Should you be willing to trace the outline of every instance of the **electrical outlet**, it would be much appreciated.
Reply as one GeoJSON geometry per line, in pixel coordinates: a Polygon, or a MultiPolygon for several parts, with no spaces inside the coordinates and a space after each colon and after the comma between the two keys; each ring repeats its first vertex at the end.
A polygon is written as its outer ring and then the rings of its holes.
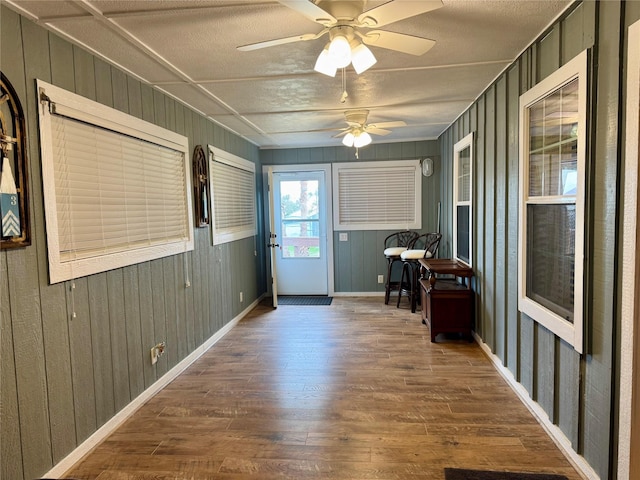
{"type": "Polygon", "coordinates": [[[244,302],[243,301],[243,292],[240,292],[240,303],[244,302]]]}
{"type": "Polygon", "coordinates": [[[348,233],[342,232],[340,233],[339,234],[339,241],[343,242],[344,241],[348,241],[348,233]]]}
{"type": "Polygon", "coordinates": [[[377,279],[378,283],[379,284],[385,283],[384,282],[384,276],[382,275],[378,275],[377,279]]]}

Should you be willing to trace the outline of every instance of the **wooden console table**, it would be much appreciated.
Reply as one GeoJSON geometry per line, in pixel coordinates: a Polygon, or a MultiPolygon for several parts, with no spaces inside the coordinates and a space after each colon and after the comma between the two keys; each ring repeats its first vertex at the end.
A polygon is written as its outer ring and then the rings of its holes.
{"type": "Polygon", "coordinates": [[[456,260],[448,259],[420,259],[422,319],[423,323],[429,326],[431,335],[431,341],[435,343],[438,333],[457,333],[465,335],[472,341],[472,335],[474,316],[474,293],[470,285],[470,280],[474,275],[473,270],[466,265],[456,260]],[[438,278],[438,275],[446,275],[450,278],[438,278]]]}

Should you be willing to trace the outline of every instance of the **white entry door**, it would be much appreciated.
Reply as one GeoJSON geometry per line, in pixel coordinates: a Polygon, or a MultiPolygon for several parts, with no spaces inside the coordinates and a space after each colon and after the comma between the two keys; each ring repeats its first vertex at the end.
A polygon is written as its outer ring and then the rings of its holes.
{"type": "Polygon", "coordinates": [[[319,170],[273,171],[273,213],[278,246],[276,250],[277,272],[277,291],[279,295],[329,295],[329,259],[327,239],[327,203],[326,184],[328,175],[325,169],[319,170]]]}

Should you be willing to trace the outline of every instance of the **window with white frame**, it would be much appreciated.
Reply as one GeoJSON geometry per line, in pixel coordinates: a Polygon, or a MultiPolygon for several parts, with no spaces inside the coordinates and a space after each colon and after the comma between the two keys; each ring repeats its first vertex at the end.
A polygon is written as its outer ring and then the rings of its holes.
{"type": "Polygon", "coordinates": [[[50,281],[54,283],[175,254],[193,250],[193,227],[191,211],[191,192],[187,138],[44,82],[38,81],[41,151],[50,281]]]}
{"type": "Polygon", "coordinates": [[[472,197],[473,145],[473,133],[470,133],[454,145],[454,152],[453,175],[454,180],[453,189],[453,250],[454,258],[470,266],[472,265],[472,197]]]}
{"type": "Polygon", "coordinates": [[[213,220],[212,224],[214,245],[228,242],[256,235],[255,180],[255,164],[242,158],[217,148],[209,146],[213,220]]]}
{"type": "Polygon", "coordinates": [[[584,230],[587,85],[587,51],[584,51],[547,78],[520,97],[520,198],[519,243],[519,309],[569,343],[580,353],[583,348],[583,274],[584,230]]]}
{"type": "Polygon", "coordinates": [[[400,229],[421,229],[421,172],[419,160],[402,161],[333,163],[334,207],[334,228],[338,230],[377,230],[400,229]]]}

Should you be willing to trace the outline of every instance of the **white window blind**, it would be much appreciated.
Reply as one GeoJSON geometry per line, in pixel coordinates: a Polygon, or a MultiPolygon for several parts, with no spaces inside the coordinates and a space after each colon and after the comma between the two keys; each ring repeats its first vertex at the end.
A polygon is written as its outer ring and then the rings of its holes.
{"type": "Polygon", "coordinates": [[[43,174],[51,282],[56,282],[183,252],[193,249],[191,207],[186,138],[46,84],[39,82],[40,91],[46,93],[50,101],[44,102],[40,110],[43,157],[43,174]],[[166,136],[173,140],[156,140],[166,136]]]}
{"type": "Polygon", "coordinates": [[[251,162],[216,148],[210,146],[210,163],[212,196],[213,224],[213,240],[214,244],[224,243],[256,235],[255,186],[255,165],[251,162]]]}
{"type": "Polygon", "coordinates": [[[334,164],[333,177],[334,189],[334,222],[337,229],[352,230],[417,229],[421,228],[421,178],[419,162],[415,161],[367,162],[334,164]]]}

